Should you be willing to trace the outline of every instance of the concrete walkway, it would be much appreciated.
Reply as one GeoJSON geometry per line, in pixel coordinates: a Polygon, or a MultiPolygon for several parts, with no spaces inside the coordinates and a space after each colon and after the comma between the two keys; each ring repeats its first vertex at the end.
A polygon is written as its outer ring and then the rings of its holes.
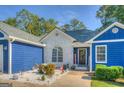
{"type": "Polygon", "coordinates": [[[88,74],[88,72],[84,71],[70,71],[69,73],[63,76],[59,79],[57,79],[54,83],[49,86],[51,87],[90,87],[91,85],[91,78],[88,74]]]}

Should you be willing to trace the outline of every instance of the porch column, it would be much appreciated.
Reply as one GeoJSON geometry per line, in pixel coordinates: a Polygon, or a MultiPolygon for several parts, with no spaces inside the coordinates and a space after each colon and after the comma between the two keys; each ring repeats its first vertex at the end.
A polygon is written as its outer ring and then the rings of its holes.
{"type": "Polygon", "coordinates": [[[89,59],[90,63],[89,61],[90,65],[89,63],[90,67],[90,72],[92,72],[92,43],[90,46],[90,59],[89,57],[90,61],[89,59]]]}
{"type": "Polygon", "coordinates": [[[78,55],[77,64],[79,64],[79,48],[76,50],[78,51],[78,55]]]}
{"type": "Polygon", "coordinates": [[[9,63],[8,68],[8,73],[11,74],[12,74],[12,43],[9,39],[8,42],[8,65],[9,63]]]}

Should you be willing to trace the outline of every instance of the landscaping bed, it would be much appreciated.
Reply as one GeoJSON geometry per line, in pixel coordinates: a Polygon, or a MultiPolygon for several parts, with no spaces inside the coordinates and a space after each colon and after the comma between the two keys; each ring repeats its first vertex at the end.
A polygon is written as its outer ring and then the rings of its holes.
{"type": "Polygon", "coordinates": [[[50,64],[43,66],[44,68],[45,66],[44,72],[41,72],[42,67],[41,66],[39,68],[32,70],[24,72],[13,74],[14,75],[2,74],[0,76],[0,80],[4,81],[5,79],[5,81],[8,80],[20,82],[25,83],[29,83],[41,85],[48,85],[52,84],[55,80],[68,73],[70,71],[66,70],[62,73],[63,72],[59,69],[54,69],[56,68],[52,65],[54,64],[50,64]],[[14,77],[15,79],[12,78],[14,77]]]}

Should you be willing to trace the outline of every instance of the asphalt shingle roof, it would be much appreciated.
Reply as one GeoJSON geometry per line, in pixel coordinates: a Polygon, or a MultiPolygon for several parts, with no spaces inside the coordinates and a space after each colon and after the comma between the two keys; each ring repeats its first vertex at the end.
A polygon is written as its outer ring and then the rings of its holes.
{"type": "Polygon", "coordinates": [[[95,35],[99,33],[97,31],[93,31],[85,29],[81,29],[83,30],[70,31],[66,31],[65,33],[69,35],[75,39],[79,42],[84,42],[89,40],[95,36],[95,35]]]}
{"type": "Polygon", "coordinates": [[[16,37],[27,40],[35,42],[40,43],[39,41],[40,39],[41,38],[28,33],[16,28],[2,22],[0,22],[0,30],[1,30],[10,36],[16,37]]]}

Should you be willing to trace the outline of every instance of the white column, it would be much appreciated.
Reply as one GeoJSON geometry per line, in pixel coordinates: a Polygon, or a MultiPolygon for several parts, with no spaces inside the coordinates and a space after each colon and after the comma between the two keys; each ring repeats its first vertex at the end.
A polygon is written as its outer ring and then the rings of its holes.
{"type": "Polygon", "coordinates": [[[79,47],[78,49],[78,65],[79,63],[79,47]]]}
{"type": "Polygon", "coordinates": [[[8,40],[8,57],[9,59],[8,60],[9,64],[8,62],[9,66],[9,69],[8,70],[9,74],[12,74],[12,42],[8,40]]]}
{"type": "Polygon", "coordinates": [[[92,72],[92,43],[90,46],[90,72],[92,72]]]}

